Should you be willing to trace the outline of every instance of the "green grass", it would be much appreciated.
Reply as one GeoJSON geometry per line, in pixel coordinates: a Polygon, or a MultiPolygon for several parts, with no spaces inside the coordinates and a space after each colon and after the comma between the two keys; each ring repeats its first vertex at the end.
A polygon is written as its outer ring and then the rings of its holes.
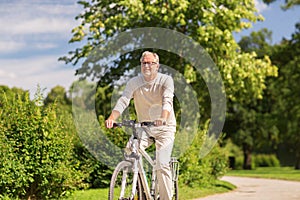
{"type": "Polygon", "coordinates": [[[233,176],[252,177],[261,178],[278,179],[285,180],[300,181],[300,170],[295,170],[294,168],[290,167],[262,167],[252,170],[231,170],[227,175],[233,176]]]}
{"type": "Polygon", "coordinates": [[[66,200],[107,200],[108,198],[108,189],[88,189],[90,190],[85,190],[77,191],[70,197],[66,200]]]}
{"type": "MultiPolygon", "coordinates": [[[[261,178],[280,179],[285,180],[300,181],[300,170],[295,170],[291,167],[263,167],[252,170],[232,170],[225,175],[231,176],[252,177],[261,178]]],[[[184,186],[180,187],[179,192],[179,200],[189,200],[206,196],[218,193],[222,193],[227,192],[235,188],[232,184],[222,181],[218,181],[215,185],[208,187],[204,188],[202,187],[198,187],[192,188],[184,186]]],[[[108,200],[108,189],[90,189],[83,191],[76,191],[73,196],[67,199],[68,200],[108,200]]]]}
{"type": "Polygon", "coordinates": [[[230,183],[223,181],[217,181],[216,184],[209,187],[195,187],[193,188],[185,186],[179,188],[179,199],[182,200],[189,200],[197,198],[199,198],[214,194],[219,193],[224,193],[234,189],[236,187],[230,183]]]}
{"type": "MultiPolygon", "coordinates": [[[[206,188],[199,188],[201,187],[196,188],[192,188],[184,186],[179,188],[179,199],[182,200],[189,200],[202,197],[213,194],[226,192],[235,188],[232,184],[222,181],[216,181],[218,182],[214,185],[206,188]]],[[[88,189],[90,190],[80,191],[76,191],[73,195],[73,196],[68,198],[67,200],[107,200],[108,198],[108,189],[88,189]]]]}

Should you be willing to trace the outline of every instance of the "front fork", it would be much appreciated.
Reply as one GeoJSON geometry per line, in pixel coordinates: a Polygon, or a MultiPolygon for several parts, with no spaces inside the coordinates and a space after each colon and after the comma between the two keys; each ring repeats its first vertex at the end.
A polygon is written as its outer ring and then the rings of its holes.
{"type": "Polygon", "coordinates": [[[137,139],[134,139],[133,142],[133,146],[132,146],[133,148],[132,152],[134,156],[137,156],[135,160],[134,158],[133,167],[133,178],[131,195],[130,199],[133,199],[136,192],[138,176],[139,171],[138,164],[140,157],[139,159],[138,150],[137,151],[138,147],[139,144],[137,139]]]}
{"type": "Polygon", "coordinates": [[[133,163],[133,179],[132,188],[131,195],[130,199],[133,199],[136,192],[137,185],[138,175],[139,170],[138,167],[138,160],[134,160],[136,161],[133,163]]]}
{"type": "Polygon", "coordinates": [[[155,198],[156,200],[156,196],[158,195],[158,189],[157,185],[158,187],[156,174],[155,167],[155,160],[154,162],[154,166],[152,168],[151,184],[151,186],[150,193],[154,200],[155,198]]]}

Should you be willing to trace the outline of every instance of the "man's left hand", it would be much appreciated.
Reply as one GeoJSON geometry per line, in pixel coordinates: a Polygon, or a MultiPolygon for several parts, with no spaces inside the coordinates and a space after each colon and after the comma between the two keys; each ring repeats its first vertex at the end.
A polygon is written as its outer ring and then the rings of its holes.
{"type": "Polygon", "coordinates": [[[166,120],[162,118],[155,120],[154,124],[155,122],[155,126],[161,126],[166,125],[166,120]]]}

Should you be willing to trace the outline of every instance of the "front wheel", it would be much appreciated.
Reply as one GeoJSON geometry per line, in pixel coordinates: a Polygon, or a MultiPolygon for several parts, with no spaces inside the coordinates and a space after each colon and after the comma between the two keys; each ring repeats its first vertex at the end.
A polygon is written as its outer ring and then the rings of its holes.
{"type": "MultiPolygon", "coordinates": [[[[132,163],[127,161],[123,161],[118,164],[113,173],[111,180],[109,191],[109,200],[130,200],[130,198],[132,190],[132,180],[133,178],[132,163]]],[[[145,196],[143,192],[140,176],[138,176],[138,178],[136,186],[136,192],[135,192],[133,200],[146,200],[145,196]]]]}

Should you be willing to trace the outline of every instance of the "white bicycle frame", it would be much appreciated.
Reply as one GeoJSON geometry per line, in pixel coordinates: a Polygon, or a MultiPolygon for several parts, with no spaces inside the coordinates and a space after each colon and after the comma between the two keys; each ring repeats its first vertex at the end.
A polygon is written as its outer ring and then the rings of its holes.
{"type": "MultiPolygon", "coordinates": [[[[130,199],[133,199],[136,192],[139,174],[140,173],[140,177],[143,190],[144,193],[146,197],[146,200],[157,200],[159,196],[158,191],[158,185],[156,179],[156,172],[155,167],[156,163],[147,152],[139,147],[140,146],[138,136],[136,132],[135,133],[137,127],[141,127],[141,125],[134,124],[134,131],[131,146],[131,155],[125,156],[125,160],[132,162],[133,179],[131,192],[130,199]],[[152,169],[151,183],[151,189],[149,186],[147,177],[144,169],[143,162],[143,157],[149,163],[152,169]]],[[[178,177],[178,172],[179,168],[178,166],[178,162],[176,158],[171,158],[172,167],[172,181],[177,181],[178,177]]],[[[125,190],[126,185],[127,173],[123,173],[122,179],[120,197],[121,198],[124,196],[125,190]]],[[[172,190],[174,192],[173,187],[172,190]]]]}
{"type": "Polygon", "coordinates": [[[135,153],[138,152],[137,156],[133,161],[133,171],[134,175],[133,176],[133,183],[132,187],[131,198],[133,198],[135,193],[136,193],[136,188],[138,176],[138,173],[142,174],[141,175],[141,180],[145,195],[147,200],[153,200],[156,198],[157,192],[158,191],[154,189],[158,189],[155,181],[156,181],[155,161],[151,158],[149,154],[143,149],[139,148],[139,144],[138,139],[133,139],[133,145],[132,143],[133,150],[131,151],[135,153]],[[145,171],[143,165],[143,157],[147,160],[150,165],[152,169],[151,184],[151,190],[150,187],[149,187],[145,171]]]}
{"type": "Polygon", "coordinates": [[[151,184],[151,189],[148,185],[146,174],[143,165],[143,163],[142,156],[139,160],[139,164],[138,166],[141,173],[142,174],[141,179],[143,188],[145,188],[145,192],[146,198],[147,200],[153,198],[157,198],[158,190],[158,186],[156,181],[156,177],[155,162],[149,155],[145,150],[141,149],[140,148],[140,152],[150,165],[152,169],[151,184]]]}

